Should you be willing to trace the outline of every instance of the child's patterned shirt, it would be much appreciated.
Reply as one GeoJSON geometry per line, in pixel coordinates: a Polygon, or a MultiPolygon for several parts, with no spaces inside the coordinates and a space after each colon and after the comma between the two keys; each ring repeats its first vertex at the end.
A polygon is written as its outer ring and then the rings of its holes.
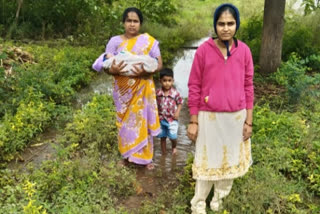
{"type": "Polygon", "coordinates": [[[183,103],[183,100],[180,94],[175,88],[171,87],[167,96],[165,96],[164,91],[161,89],[163,88],[157,89],[156,93],[158,108],[159,116],[160,120],[167,120],[168,122],[172,122],[174,119],[174,115],[177,109],[177,107],[178,105],[183,103]]]}

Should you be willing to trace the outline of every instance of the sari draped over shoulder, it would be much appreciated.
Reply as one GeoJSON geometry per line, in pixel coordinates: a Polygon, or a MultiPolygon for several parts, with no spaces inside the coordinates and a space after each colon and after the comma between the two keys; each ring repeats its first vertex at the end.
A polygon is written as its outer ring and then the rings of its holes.
{"type": "MultiPolygon", "coordinates": [[[[118,76],[114,76],[114,84],[113,97],[116,108],[117,115],[118,141],[119,150],[123,158],[128,158],[129,161],[138,164],[145,165],[152,162],[153,154],[153,136],[159,135],[160,127],[155,92],[155,87],[152,75],[148,77],[131,77],[116,75],[118,76]]],[[[115,52],[128,51],[133,54],[144,55],[150,55],[153,57],[157,57],[153,55],[160,54],[157,41],[153,37],[148,34],[142,34],[138,36],[127,40],[123,40],[117,43],[115,52]]]]}

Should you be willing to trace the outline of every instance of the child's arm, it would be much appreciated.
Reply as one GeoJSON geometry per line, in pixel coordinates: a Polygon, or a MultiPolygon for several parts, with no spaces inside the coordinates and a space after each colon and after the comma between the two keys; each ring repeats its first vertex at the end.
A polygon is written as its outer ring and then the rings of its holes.
{"type": "Polygon", "coordinates": [[[182,107],[183,99],[178,91],[177,90],[177,94],[175,100],[176,100],[177,108],[177,109],[174,115],[174,119],[177,120],[178,120],[180,112],[182,107]]]}
{"type": "Polygon", "coordinates": [[[182,104],[178,104],[177,107],[177,109],[174,115],[174,119],[177,120],[178,120],[179,116],[182,106],[182,104]]]}

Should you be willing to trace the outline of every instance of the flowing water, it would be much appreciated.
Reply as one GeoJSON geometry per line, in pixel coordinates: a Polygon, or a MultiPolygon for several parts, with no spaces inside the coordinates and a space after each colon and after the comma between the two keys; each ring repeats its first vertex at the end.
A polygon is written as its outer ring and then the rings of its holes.
{"type": "Polygon", "coordinates": [[[187,97],[188,95],[188,86],[187,88],[188,79],[196,49],[198,46],[208,39],[208,37],[206,37],[195,42],[190,45],[187,50],[184,50],[183,55],[183,56],[179,58],[173,68],[174,74],[175,83],[177,90],[181,93],[183,97],[187,97]]]}

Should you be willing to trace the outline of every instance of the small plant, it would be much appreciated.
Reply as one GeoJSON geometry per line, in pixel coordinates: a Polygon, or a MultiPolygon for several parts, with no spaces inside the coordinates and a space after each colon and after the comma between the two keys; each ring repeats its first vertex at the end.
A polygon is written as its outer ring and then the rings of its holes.
{"type": "Polygon", "coordinates": [[[39,206],[35,205],[36,201],[33,198],[34,193],[36,192],[35,187],[35,183],[31,183],[31,182],[27,180],[25,183],[23,188],[25,192],[27,195],[28,200],[28,204],[27,205],[23,207],[24,214],[47,214],[46,210],[41,206],[39,206]]]}

